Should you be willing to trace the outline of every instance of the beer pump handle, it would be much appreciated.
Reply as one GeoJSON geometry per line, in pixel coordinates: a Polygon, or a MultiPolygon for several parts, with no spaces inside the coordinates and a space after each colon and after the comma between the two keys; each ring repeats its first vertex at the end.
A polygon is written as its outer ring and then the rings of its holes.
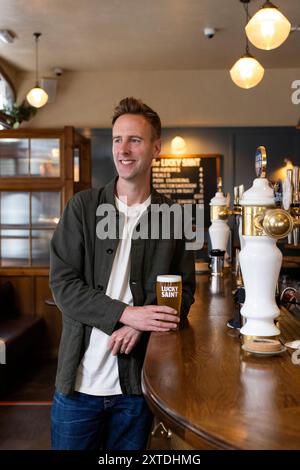
{"type": "Polygon", "coordinates": [[[239,203],[239,186],[234,186],[234,205],[238,205],[239,203]]]}
{"type": "Polygon", "coordinates": [[[293,203],[297,203],[296,204],[300,202],[299,183],[299,167],[295,165],[292,171],[293,172],[292,176],[293,186],[293,203]]]}
{"type": "Polygon", "coordinates": [[[230,207],[230,202],[231,196],[230,198],[230,194],[229,191],[226,195],[226,206],[229,207],[230,207]]]}
{"type": "Polygon", "coordinates": [[[222,193],[222,177],[217,177],[217,192],[222,193]]]}
{"type": "Polygon", "coordinates": [[[283,183],[283,193],[282,202],[283,208],[288,211],[292,202],[293,196],[292,176],[293,170],[288,169],[286,173],[286,177],[283,183]]]}

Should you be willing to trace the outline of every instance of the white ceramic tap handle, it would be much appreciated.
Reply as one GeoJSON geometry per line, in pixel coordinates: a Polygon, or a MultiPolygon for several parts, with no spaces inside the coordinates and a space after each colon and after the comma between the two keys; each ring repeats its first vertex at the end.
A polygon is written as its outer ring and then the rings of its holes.
{"type": "Polygon", "coordinates": [[[226,206],[229,207],[230,207],[230,202],[231,196],[230,198],[230,193],[228,192],[226,196],[226,206]]]}
{"type": "Polygon", "coordinates": [[[283,192],[282,203],[283,207],[285,210],[289,210],[291,203],[292,203],[293,189],[291,180],[288,175],[287,175],[283,183],[283,192]]]}

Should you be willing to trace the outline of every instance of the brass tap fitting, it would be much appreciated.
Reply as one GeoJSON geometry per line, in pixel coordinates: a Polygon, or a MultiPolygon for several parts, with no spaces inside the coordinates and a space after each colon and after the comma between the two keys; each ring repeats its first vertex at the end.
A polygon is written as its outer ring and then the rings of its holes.
{"type": "Polygon", "coordinates": [[[240,206],[235,206],[233,210],[229,208],[230,207],[223,205],[225,206],[211,206],[211,220],[225,220],[229,218],[229,216],[236,215],[241,215],[242,213],[242,207],[240,206]]]}
{"type": "Polygon", "coordinates": [[[294,225],[294,221],[289,212],[279,208],[274,208],[259,206],[244,206],[243,223],[243,235],[262,236],[269,236],[270,238],[277,239],[285,238],[293,229],[294,225]]]}

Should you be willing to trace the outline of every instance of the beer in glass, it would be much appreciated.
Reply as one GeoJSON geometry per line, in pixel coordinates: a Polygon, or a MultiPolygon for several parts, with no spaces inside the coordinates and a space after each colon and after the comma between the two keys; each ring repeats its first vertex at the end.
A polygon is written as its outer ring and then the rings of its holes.
{"type": "Polygon", "coordinates": [[[157,304],[160,305],[168,306],[175,309],[180,316],[182,293],[182,279],[180,275],[158,275],[156,284],[157,304]]]}

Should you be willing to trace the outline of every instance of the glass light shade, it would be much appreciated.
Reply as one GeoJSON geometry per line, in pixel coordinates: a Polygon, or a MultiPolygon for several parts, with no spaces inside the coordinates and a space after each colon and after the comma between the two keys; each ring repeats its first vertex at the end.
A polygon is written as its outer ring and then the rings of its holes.
{"type": "Polygon", "coordinates": [[[172,139],[171,144],[172,153],[176,154],[180,154],[184,153],[186,149],[186,145],[185,141],[182,137],[178,136],[177,136],[172,139]]]}
{"type": "Polygon", "coordinates": [[[280,46],[287,38],[291,29],[291,24],[283,14],[275,7],[271,3],[270,7],[264,7],[255,14],[246,25],[245,30],[248,38],[253,45],[259,49],[268,50],[274,49],[280,46]]]}
{"type": "Polygon", "coordinates": [[[262,79],[264,75],[264,69],[258,61],[254,58],[250,56],[244,56],[237,61],[233,66],[230,71],[231,78],[236,85],[242,88],[248,89],[253,87],[257,85],[262,79]]]}
{"type": "Polygon", "coordinates": [[[26,96],[26,98],[29,104],[34,107],[39,108],[43,106],[47,103],[48,99],[48,95],[41,87],[37,86],[36,86],[30,90],[26,96]]]}

